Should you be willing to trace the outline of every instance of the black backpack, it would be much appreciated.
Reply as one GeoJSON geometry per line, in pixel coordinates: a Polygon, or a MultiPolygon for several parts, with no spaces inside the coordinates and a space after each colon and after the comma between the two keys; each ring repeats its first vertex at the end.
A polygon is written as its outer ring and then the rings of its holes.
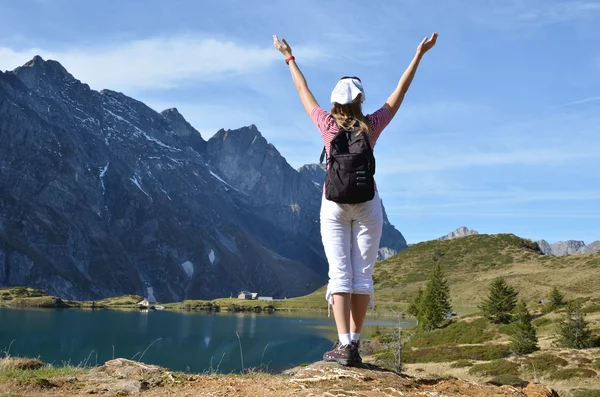
{"type": "MultiPolygon", "coordinates": [[[[325,186],[325,194],[327,199],[341,204],[357,204],[372,200],[375,194],[374,178],[375,170],[375,158],[367,134],[360,131],[359,123],[356,119],[351,128],[347,129],[338,125],[339,131],[331,142],[330,154],[327,160],[327,166],[325,186]]],[[[322,165],[326,152],[324,147],[320,160],[322,165]]]]}

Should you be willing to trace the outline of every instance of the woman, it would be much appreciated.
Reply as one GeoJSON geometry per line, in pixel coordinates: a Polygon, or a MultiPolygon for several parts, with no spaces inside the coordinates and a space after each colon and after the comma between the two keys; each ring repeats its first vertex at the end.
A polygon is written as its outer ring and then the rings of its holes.
{"type": "MultiPolygon", "coordinates": [[[[375,188],[375,195],[372,200],[357,204],[339,204],[323,197],[320,216],[322,240],[329,265],[329,281],[326,298],[333,309],[338,335],[338,341],[331,350],[325,353],[323,357],[325,361],[334,361],[344,365],[356,365],[362,362],[359,352],[360,334],[369,304],[373,302],[373,287],[372,272],[377,257],[382,230],[383,221],[381,201],[375,188]]],[[[433,33],[431,38],[426,38],[419,44],[414,58],[402,76],[396,88],[382,107],[374,113],[366,116],[362,112],[362,102],[366,99],[361,80],[356,77],[344,77],[336,85],[331,96],[332,108],[330,113],[320,107],[308,87],[305,79],[297,65],[291,49],[285,39],[281,41],[274,35],[274,45],[284,56],[304,108],[321,133],[328,158],[331,142],[339,130],[338,125],[346,129],[349,124],[359,127],[361,133],[367,134],[371,148],[375,147],[378,137],[397,112],[412,81],[423,55],[435,45],[438,33],[433,33]]]]}

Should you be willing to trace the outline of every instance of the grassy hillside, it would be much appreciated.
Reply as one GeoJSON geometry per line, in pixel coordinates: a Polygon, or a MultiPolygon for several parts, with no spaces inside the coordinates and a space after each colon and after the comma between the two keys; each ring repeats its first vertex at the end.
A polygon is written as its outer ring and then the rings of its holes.
{"type": "Polygon", "coordinates": [[[476,306],[487,292],[491,280],[498,276],[503,276],[513,285],[528,302],[533,303],[546,298],[549,291],[556,284],[570,299],[578,297],[600,296],[600,289],[595,288],[600,282],[600,253],[592,255],[577,255],[566,257],[554,257],[541,254],[534,242],[509,234],[477,235],[447,241],[431,241],[417,244],[391,258],[376,265],[374,277],[377,302],[399,302],[409,300],[418,288],[424,285],[435,264],[439,262],[450,283],[452,301],[457,306],[476,306]]]}
{"type": "MultiPolygon", "coordinates": [[[[552,287],[556,285],[568,300],[578,300],[584,303],[583,310],[600,347],[600,271],[600,254],[563,257],[545,256],[539,253],[535,243],[512,235],[476,235],[450,241],[431,241],[415,245],[390,259],[377,264],[375,273],[377,302],[392,303],[410,300],[419,287],[424,285],[436,262],[441,265],[450,283],[452,303],[460,315],[478,311],[477,306],[488,293],[490,283],[494,277],[503,276],[525,298],[535,319],[533,323],[538,334],[540,351],[524,357],[516,357],[511,354],[508,342],[513,327],[506,325],[495,325],[477,315],[466,316],[450,322],[440,329],[428,333],[412,330],[407,331],[404,358],[407,374],[418,376],[432,374],[453,376],[480,382],[493,382],[497,384],[513,384],[525,381],[539,381],[563,392],[566,396],[600,395],[600,348],[578,351],[557,347],[556,331],[558,323],[563,316],[564,308],[549,313],[537,302],[547,298],[552,287]],[[584,384],[589,391],[578,391],[584,384]]],[[[389,362],[392,358],[389,341],[390,335],[387,331],[381,338],[375,337],[372,348],[377,359],[389,362]]]]}
{"type": "MultiPolygon", "coordinates": [[[[600,298],[600,288],[594,287],[600,284],[600,252],[593,255],[576,255],[565,257],[554,257],[541,254],[534,242],[509,234],[498,235],[475,235],[453,240],[424,242],[412,246],[391,258],[376,264],[374,275],[377,312],[383,313],[405,307],[417,290],[424,286],[435,264],[439,262],[450,283],[453,306],[459,314],[470,314],[478,311],[477,306],[481,300],[487,293],[490,282],[496,277],[503,275],[531,305],[546,297],[553,286],[558,286],[568,299],[579,298],[600,298]]],[[[288,300],[288,304],[327,307],[324,300],[325,286],[307,296],[288,300]]]]}
{"type": "Polygon", "coordinates": [[[48,295],[43,291],[37,289],[25,287],[10,287],[6,288],[0,288],[0,306],[17,307],[54,308],[86,308],[99,307],[122,308],[136,308],[137,303],[143,299],[141,296],[133,295],[128,295],[119,297],[109,298],[93,302],[91,301],[78,301],[64,300],[48,295]]]}

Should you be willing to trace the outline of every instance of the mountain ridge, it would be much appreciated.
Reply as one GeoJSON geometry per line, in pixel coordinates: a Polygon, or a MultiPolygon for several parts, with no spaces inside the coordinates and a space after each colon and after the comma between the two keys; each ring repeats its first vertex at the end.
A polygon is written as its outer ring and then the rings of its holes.
{"type": "Polygon", "coordinates": [[[45,61],[38,56],[13,71],[0,74],[0,135],[5,143],[0,149],[0,286],[26,285],[46,290],[49,294],[68,299],[92,299],[133,293],[168,301],[226,296],[244,289],[256,290],[262,295],[295,296],[307,293],[326,282],[327,266],[318,231],[318,206],[320,195],[313,183],[291,168],[274,146],[266,141],[255,126],[219,131],[207,141],[185,119],[176,109],[167,109],[159,113],[139,101],[113,90],[94,91],[71,75],[57,61],[45,61]],[[247,145],[235,145],[234,136],[247,145]],[[233,162],[241,169],[230,168],[233,162]],[[217,147],[223,152],[210,152],[217,147]]]}
{"type": "Polygon", "coordinates": [[[594,241],[587,246],[584,241],[578,240],[571,240],[561,241],[551,244],[542,239],[537,241],[537,243],[544,254],[548,255],[559,256],[578,255],[591,254],[596,252],[600,252],[600,240],[594,241]]]}

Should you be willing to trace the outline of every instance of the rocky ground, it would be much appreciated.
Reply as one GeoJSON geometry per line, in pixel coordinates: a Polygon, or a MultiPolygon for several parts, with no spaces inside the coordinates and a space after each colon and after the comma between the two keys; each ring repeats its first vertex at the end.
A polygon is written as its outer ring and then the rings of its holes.
{"type": "Polygon", "coordinates": [[[210,374],[194,375],[171,372],[160,367],[123,359],[109,361],[100,367],[84,370],[73,369],[72,373],[59,373],[48,376],[23,376],[28,373],[33,374],[44,369],[46,365],[34,359],[0,359],[0,396],[22,397],[43,396],[61,396],[65,397],[95,395],[121,396],[141,394],[145,396],[259,396],[263,397],[286,396],[368,397],[391,396],[520,396],[536,397],[559,396],[553,390],[538,384],[529,384],[525,387],[497,386],[486,384],[479,384],[459,379],[426,379],[397,374],[376,366],[367,365],[363,368],[349,368],[330,363],[318,362],[307,366],[294,368],[281,375],[273,375],[262,373],[250,373],[242,375],[224,375],[210,374]]]}

